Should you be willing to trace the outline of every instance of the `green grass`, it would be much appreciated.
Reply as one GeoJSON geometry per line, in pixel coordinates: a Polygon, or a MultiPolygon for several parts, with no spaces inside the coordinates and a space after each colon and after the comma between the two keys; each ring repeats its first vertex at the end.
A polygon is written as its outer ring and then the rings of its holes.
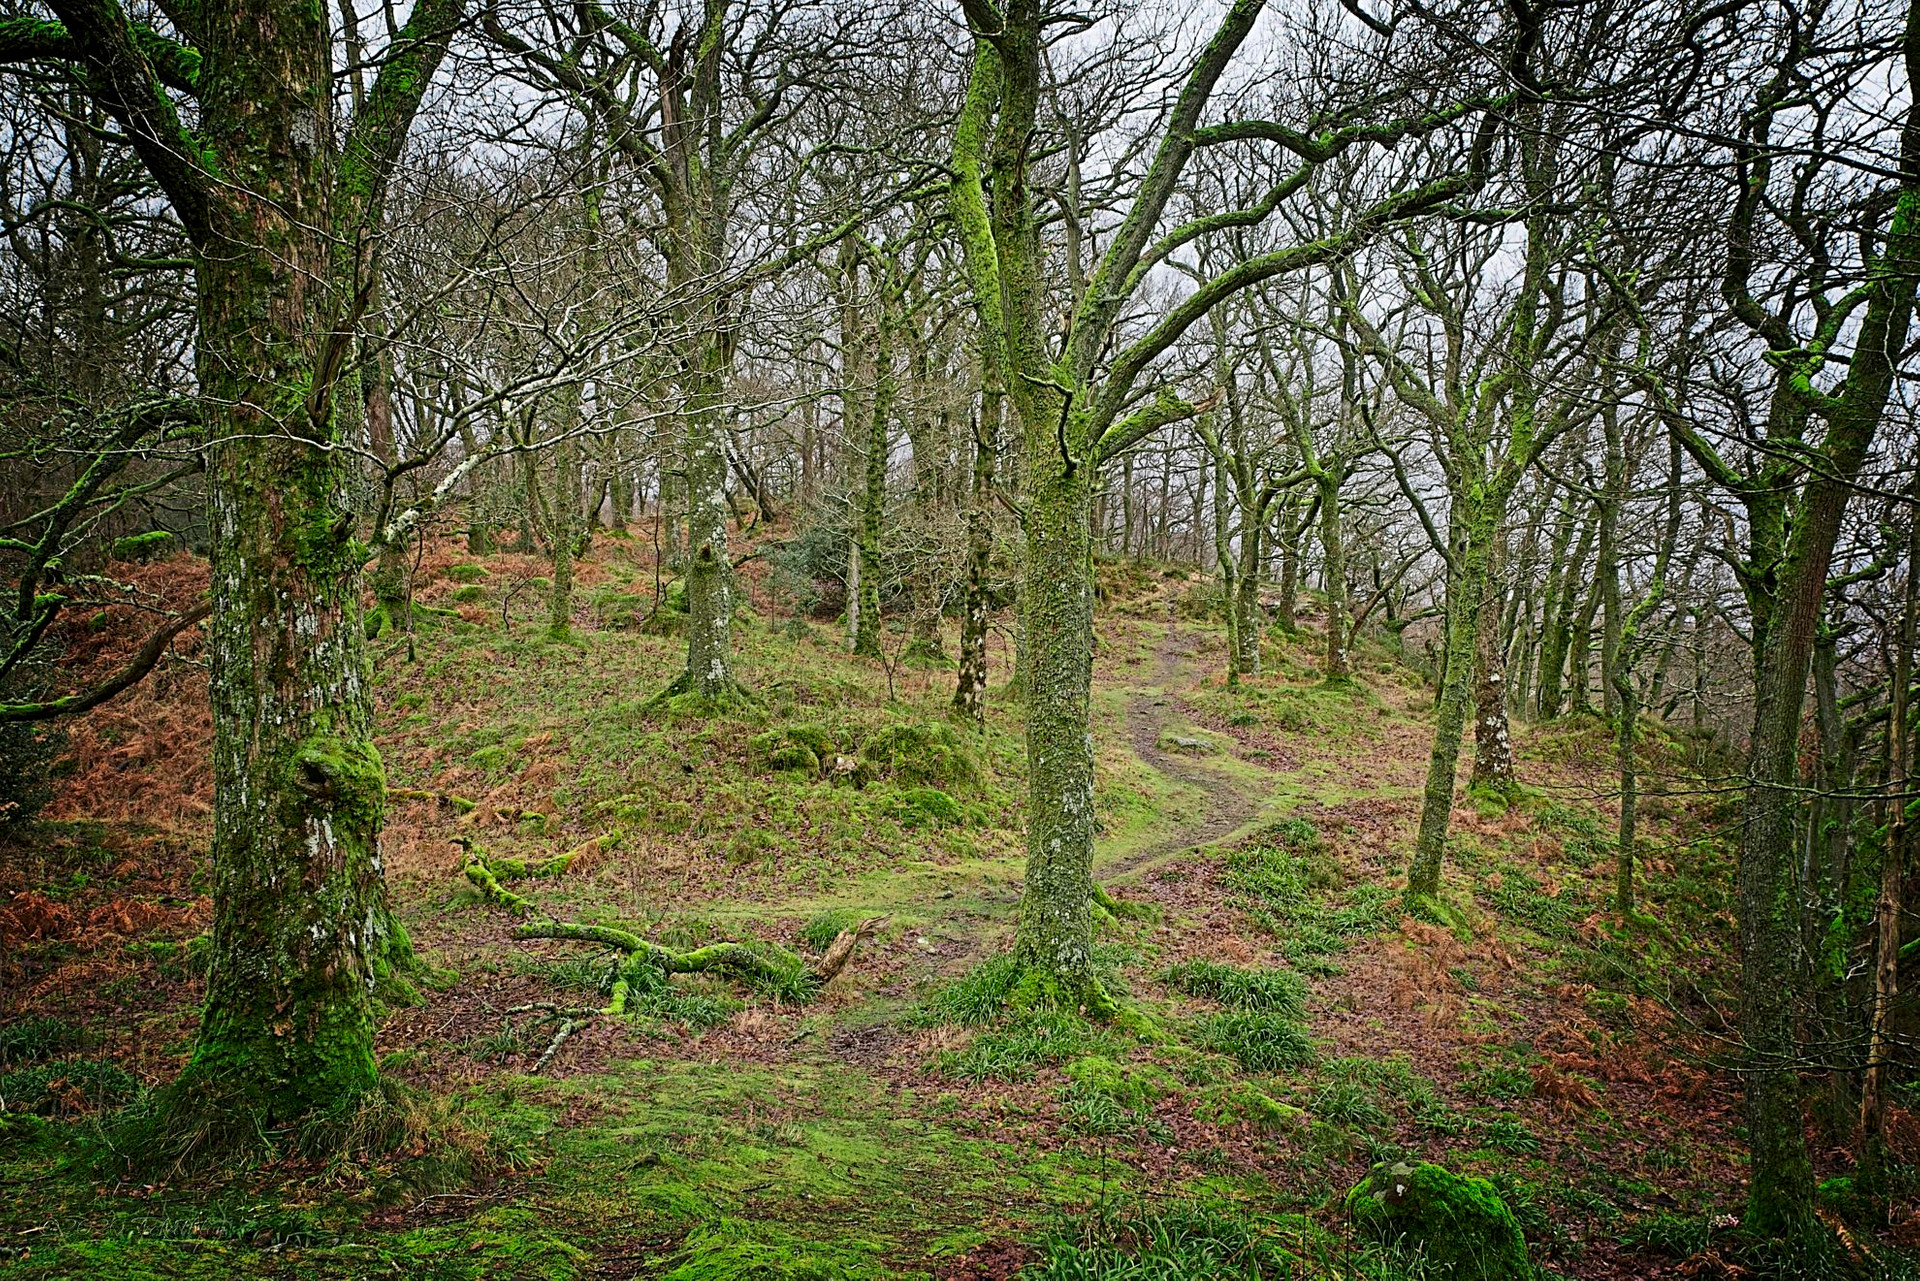
{"type": "Polygon", "coordinates": [[[1305,1015],[1306,984],[1294,974],[1276,970],[1246,970],[1201,959],[1191,959],[1177,964],[1168,971],[1166,978],[1170,986],[1189,995],[1207,998],[1227,1007],[1242,1010],[1269,1011],[1298,1020],[1305,1015]]]}
{"type": "Polygon", "coordinates": [[[1346,949],[1354,940],[1377,933],[1398,921],[1401,909],[1397,892],[1389,885],[1376,884],[1347,885],[1338,867],[1321,851],[1318,835],[1298,819],[1284,827],[1271,838],[1229,852],[1225,880],[1243,909],[1279,940],[1281,952],[1295,966],[1308,973],[1338,972],[1327,958],[1346,949]]]}
{"type": "Polygon", "coordinates": [[[1039,1068],[1088,1056],[1112,1056],[1118,1046],[1113,1034],[1065,1011],[1033,1011],[1007,1023],[980,1031],[964,1049],[942,1053],[937,1061],[941,1073],[959,1080],[974,1082],[990,1080],[1015,1081],[1031,1078],[1039,1068]]]}
{"type": "Polygon", "coordinates": [[[1302,1067],[1312,1062],[1315,1056],[1311,1038],[1306,1028],[1293,1017],[1269,1011],[1232,1011],[1212,1017],[1200,1024],[1198,1040],[1204,1047],[1229,1056],[1245,1068],[1257,1072],[1278,1072],[1302,1067]]]}

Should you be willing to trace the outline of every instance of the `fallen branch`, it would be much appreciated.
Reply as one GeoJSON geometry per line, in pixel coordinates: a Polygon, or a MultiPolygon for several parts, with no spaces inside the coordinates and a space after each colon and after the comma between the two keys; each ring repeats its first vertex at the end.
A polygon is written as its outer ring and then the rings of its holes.
{"type": "Polygon", "coordinates": [[[391,799],[432,801],[444,806],[455,809],[464,814],[473,812],[477,807],[477,802],[454,794],[414,788],[389,788],[386,795],[391,799]]]}
{"type": "Polygon", "coordinates": [[[468,836],[453,837],[453,843],[461,847],[464,853],[463,870],[467,880],[480,890],[487,902],[519,916],[537,915],[538,911],[531,901],[503,887],[484,855],[468,836]]]}
{"type": "MultiPolygon", "coordinates": [[[[535,1024],[551,1022],[558,1026],[532,1071],[536,1073],[549,1063],[566,1039],[599,1017],[625,1015],[633,995],[658,992],[667,975],[723,971],[762,991],[797,1004],[809,1000],[848,966],[861,940],[891,918],[878,915],[841,931],[812,965],[786,949],[723,940],[681,953],[618,927],[551,920],[527,920],[512,931],[516,940],[547,939],[596,944],[623,954],[614,976],[607,1005],[597,1010],[536,1003],[512,1007],[506,1015],[536,1014],[535,1024]]],[[[556,874],[544,869],[564,870],[577,856],[607,838],[599,838],[529,869],[523,860],[490,860],[468,836],[452,838],[464,853],[463,872],[490,903],[523,918],[543,915],[530,900],[501,885],[503,877],[556,874]]]]}

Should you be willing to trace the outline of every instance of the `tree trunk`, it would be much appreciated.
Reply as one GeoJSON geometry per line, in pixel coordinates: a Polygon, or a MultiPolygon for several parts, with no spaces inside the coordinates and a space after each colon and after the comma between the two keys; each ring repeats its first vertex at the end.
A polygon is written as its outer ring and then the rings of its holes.
{"type": "Polygon", "coordinates": [[[685,454],[688,508],[688,554],[687,558],[688,652],[683,689],[707,701],[724,701],[739,692],[731,668],[731,627],[733,608],[733,570],[729,554],[724,493],[725,467],[719,420],[723,373],[721,345],[717,339],[701,343],[698,368],[690,383],[685,454]]]}
{"type": "Polygon", "coordinates": [[[987,650],[993,532],[990,507],[1005,394],[991,385],[982,392],[980,425],[975,443],[971,498],[967,521],[968,576],[959,651],[958,675],[953,703],[955,710],[978,726],[984,721],[984,697],[987,680],[987,650]]]}
{"type": "Polygon", "coordinates": [[[1209,437],[1212,454],[1211,460],[1218,482],[1214,487],[1214,547],[1222,607],[1227,625],[1227,682],[1230,687],[1238,687],[1242,673],[1242,640],[1240,630],[1240,598],[1237,567],[1232,550],[1228,487],[1226,481],[1227,464],[1224,451],[1209,437]]]}
{"type": "MultiPolygon", "coordinates": [[[[1868,1061],[1861,1097],[1862,1147],[1860,1165],[1864,1192],[1876,1202],[1885,1202],[1889,1157],[1884,1128],[1883,1080],[1891,1049],[1889,1042],[1892,1003],[1897,993],[1913,771],[1909,703],[1915,649],[1920,640],[1920,504],[1910,508],[1906,574],[1900,630],[1894,655],[1886,745],[1888,809],[1889,817],[1876,912],[1876,950],[1868,1061]]],[[[1914,495],[1920,499],[1920,476],[1915,476],[1914,495]]]]}
{"type": "Polygon", "coordinates": [[[1261,646],[1264,620],[1258,596],[1260,562],[1263,552],[1264,514],[1257,510],[1249,514],[1243,505],[1242,531],[1239,546],[1239,565],[1236,577],[1235,618],[1235,634],[1239,656],[1238,667],[1243,675],[1259,675],[1262,668],[1261,646]]]}
{"type": "Polygon", "coordinates": [[[1484,515],[1462,507],[1454,512],[1455,530],[1452,552],[1455,565],[1447,585],[1444,629],[1443,674],[1436,702],[1436,726],[1407,891],[1410,904],[1431,911],[1422,901],[1438,895],[1453,801],[1456,768],[1472,693],[1477,618],[1488,581],[1492,530],[1484,515]]]}
{"type": "Polygon", "coordinates": [[[1349,629],[1346,578],[1346,549],[1340,523],[1340,500],[1341,476],[1324,468],[1315,480],[1320,507],[1320,538],[1323,554],[1323,576],[1327,606],[1325,664],[1325,680],[1330,684],[1351,680],[1348,633],[1349,629]]]}
{"type": "Polygon", "coordinates": [[[1477,614],[1475,629],[1475,753],[1471,786],[1483,795],[1510,802],[1518,795],[1505,695],[1505,648],[1500,632],[1502,614],[1500,598],[1489,576],[1477,614]]]}
{"type": "Polygon", "coordinates": [[[1029,503],[1023,599],[1027,669],[1027,748],[1030,764],[1026,875],[1017,936],[1017,953],[1054,991],[1044,994],[1070,1007],[1103,1001],[1092,968],[1093,748],[1089,732],[1093,593],[1089,576],[1090,468],[1065,462],[1055,441],[1056,403],[1028,388],[1026,398],[1042,402],[1020,413],[1027,440],[1029,503]]]}
{"type": "Polygon", "coordinates": [[[349,453],[337,450],[327,387],[317,384],[319,345],[331,330],[331,260],[327,151],[315,145],[331,132],[327,23],[317,6],[282,4],[205,10],[204,133],[211,156],[225,174],[273,174],[272,200],[216,186],[209,251],[198,262],[198,362],[208,420],[213,612],[210,630],[210,692],[215,731],[214,894],[211,964],[199,1035],[188,1068],[168,1093],[169,1111],[219,1115],[229,1127],[244,1128],[343,1106],[375,1081],[372,992],[390,951],[404,943],[388,915],[378,847],[385,779],[371,739],[371,682],[358,595],[363,548],[351,535],[349,453]]]}
{"type": "Polygon", "coordinates": [[[1289,498],[1281,500],[1276,521],[1276,534],[1279,544],[1280,568],[1277,599],[1274,612],[1274,624],[1285,634],[1292,637],[1298,630],[1296,618],[1299,566],[1297,533],[1294,522],[1293,501],[1289,498]]]}
{"type": "Polygon", "coordinates": [[[1578,593],[1574,588],[1593,542],[1597,521],[1590,518],[1581,524],[1578,539],[1570,559],[1565,556],[1565,537],[1558,538],[1545,601],[1542,607],[1542,635],[1538,665],[1536,715],[1542,720],[1554,719],[1563,709],[1566,680],[1565,670],[1571,644],[1578,593]]]}
{"type": "Polygon", "coordinates": [[[874,353],[874,391],[866,408],[868,420],[864,456],[864,476],[858,518],[859,563],[858,608],[853,620],[853,653],[877,658],[881,653],[881,616],[878,569],[883,532],[890,422],[895,381],[893,366],[893,320],[888,299],[880,301],[874,353]]]}

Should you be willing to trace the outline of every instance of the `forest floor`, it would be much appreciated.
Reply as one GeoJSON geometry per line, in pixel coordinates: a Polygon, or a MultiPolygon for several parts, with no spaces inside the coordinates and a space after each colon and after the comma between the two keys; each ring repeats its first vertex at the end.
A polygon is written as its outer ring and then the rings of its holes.
{"type": "MultiPolygon", "coordinates": [[[[1445,892],[1463,921],[1452,930],[1404,918],[1397,905],[1429,744],[1430,692],[1408,665],[1369,644],[1349,688],[1320,682],[1313,632],[1268,637],[1266,673],[1230,689],[1205,587],[1180,571],[1102,565],[1094,703],[1099,880],[1123,908],[1099,926],[1106,980],[1155,1030],[1142,1034],[1073,1020],[982,1021],[977,1001],[1012,936],[1023,867],[1024,762],[1003,644],[985,730],[951,728],[949,670],[843,654],[836,628],[779,610],[763,562],[750,565],[737,672],[759,701],[712,717],[648,708],[682,654],[638,540],[601,537],[580,571],[574,637],[545,640],[536,558],[429,548],[417,634],[375,641],[381,749],[395,790],[383,849],[394,893],[432,980],[379,1029],[383,1069],[419,1100],[418,1142],[377,1162],[286,1162],[269,1170],[135,1183],[116,1178],[99,1121],[108,1107],[175,1073],[192,1043],[209,875],[204,678],[184,664],[73,729],[51,817],[0,851],[0,1277],[568,1277],[1105,1276],[1142,1244],[1218,1266],[1124,1275],[1402,1276],[1402,1265],[1349,1232],[1339,1201],[1372,1162],[1410,1154],[1492,1179],[1526,1228],[1536,1262],[1571,1278],[1710,1276],[1743,1195],[1732,1077],[1714,1066],[1731,921],[1725,795],[1661,787],[1645,800],[1644,895],[1658,926],[1622,934],[1607,913],[1610,733],[1596,718],[1515,730],[1525,798],[1510,809],[1460,800],[1445,892]],[[884,917],[845,972],[800,1006],[714,976],[683,976],[628,1018],[591,1020],[535,1071],[553,1031],[515,1007],[600,1005],[613,961],[584,944],[526,941],[463,878],[458,836],[498,859],[585,850],[563,875],[514,885],[554,918],[615,924],[675,947],[735,937],[811,952],[855,919],[884,917]],[[1305,1035],[1296,1042],[1196,991],[1223,995],[1191,961],[1296,975],[1305,1035]],[[777,748],[806,742],[820,768],[769,768],[777,748]]],[[[1680,778],[1684,747],[1651,734],[1649,769],[1680,778]]]]}

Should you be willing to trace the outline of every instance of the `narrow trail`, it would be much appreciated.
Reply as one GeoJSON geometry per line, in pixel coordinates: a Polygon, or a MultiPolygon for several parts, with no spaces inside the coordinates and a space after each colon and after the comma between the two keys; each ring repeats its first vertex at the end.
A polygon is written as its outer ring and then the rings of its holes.
{"type": "Polygon", "coordinates": [[[1248,793],[1244,784],[1204,761],[1164,750],[1159,744],[1173,712],[1182,705],[1173,687],[1185,676],[1192,684],[1192,660],[1199,638],[1172,620],[1157,649],[1150,686],[1130,688],[1126,705],[1126,731],[1133,753],[1150,768],[1204,794],[1196,816],[1180,822],[1148,845],[1105,860],[1096,855],[1096,874],[1102,882],[1123,880],[1170,857],[1220,840],[1245,827],[1261,808],[1261,799],[1248,793]]]}

